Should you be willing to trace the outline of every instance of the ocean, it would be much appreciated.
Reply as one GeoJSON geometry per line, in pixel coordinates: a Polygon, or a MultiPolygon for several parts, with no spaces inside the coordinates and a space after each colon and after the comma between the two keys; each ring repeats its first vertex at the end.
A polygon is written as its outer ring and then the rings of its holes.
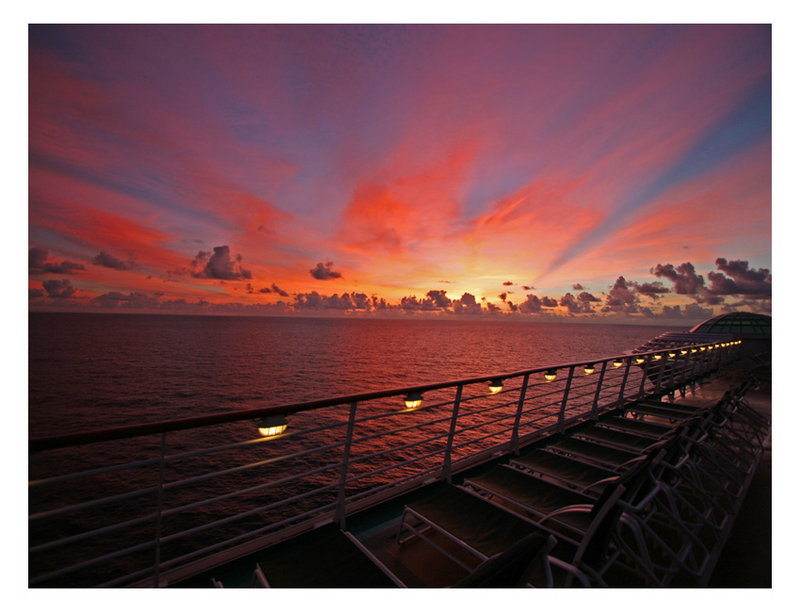
{"type": "Polygon", "coordinates": [[[670,328],[656,326],[460,320],[454,317],[440,320],[339,318],[191,316],[173,315],[34,313],[29,314],[29,430],[32,438],[214,413],[287,404],[370,391],[519,371],[532,368],[611,356],[625,352],[670,328]]]}

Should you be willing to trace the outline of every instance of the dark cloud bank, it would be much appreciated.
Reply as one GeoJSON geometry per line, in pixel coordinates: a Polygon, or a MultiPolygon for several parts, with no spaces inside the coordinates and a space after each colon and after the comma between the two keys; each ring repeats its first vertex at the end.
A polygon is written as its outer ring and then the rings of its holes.
{"type": "MultiPolygon", "coordinates": [[[[690,261],[677,265],[658,263],[650,272],[659,280],[642,283],[627,280],[621,275],[607,290],[598,294],[587,291],[581,283],[573,284],[573,291],[558,297],[528,293],[523,298],[511,297],[512,292],[504,291],[498,295],[498,304],[466,292],[457,298],[448,296],[446,290],[430,290],[423,297],[405,296],[397,303],[391,304],[381,297],[360,292],[346,292],[327,295],[315,291],[290,295],[274,283],[258,288],[248,282],[244,289],[249,294],[274,294],[284,299],[264,304],[212,304],[205,301],[168,300],[161,294],[110,292],[89,300],[92,307],[107,309],[140,309],[169,311],[271,314],[307,313],[360,313],[408,315],[473,315],[533,316],[540,318],[631,316],[649,319],[698,319],[713,315],[712,305],[723,311],[745,308],[758,312],[771,312],[771,275],[768,269],[750,269],[748,261],[717,258],[717,270],[709,272],[706,277],[698,274],[690,261]],[[694,302],[681,306],[664,306],[660,298],[671,293],[691,298],[694,302]]],[[[245,280],[253,278],[250,271],[243,268],[241,254],[231,258],[229,247],[214,247],[213,253],[200,251],[192,263],[193,277],[226,280],[245,280]]],[[[42,281],[42,289],[29,289],[29,298],[35,303],[66,303],[78,290],[66,279],[42,281]]],[[[54,273],[58,270],[81,270],[83,266],[69,262],[47,262],[47,253],[39,249],[31,249],[29,266],[32,274],[54,273]]],[[[309,271],[312,277],[322,280],[341,279],[341,274],[333,269],[333,262],[319,263],[309,271]]],[[[121,270],[128,270],[133,265],[101,252],[92,263],[121,270]]],[[[503,282],[502,287],[512,286],[512,282],[503,282]]],[[[525,292],[534,288],[523,286],[525,292]]]]}

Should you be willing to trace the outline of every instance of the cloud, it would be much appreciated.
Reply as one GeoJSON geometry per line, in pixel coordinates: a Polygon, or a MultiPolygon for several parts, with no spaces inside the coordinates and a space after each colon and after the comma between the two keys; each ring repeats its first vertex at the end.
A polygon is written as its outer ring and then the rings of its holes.
{"type": "Polygon", "coordinates": [[[29,250],[29,274],[44,274],[48,273],[59,274],[73,274],[79,270],[85,270],[85,267],[81,264],[65,260],[59,263],[51,262],[47,262],[48,252],[44,249],[34,247],[29,250]]]}
{"type": "Polygon", "coordinates": [[[681,264],[676,268],[671,264],[662,265],[660,263],[650,270],[651,273],[658,277],[666,278],[673,282],[675,292],[684,295],[696,295],[704,285],[704,281],[703,277],[696,274],[694,266],[689,261],[681,264]]]}
{"type": "Polygon", "coordinates": [[[274,283],[271,286],[272,291],[283,297],[288,297],[289,293],[279,287],[274,283]]]}
{"type": "MultiPolygon", "coordinates": [[[[582,300],[577,298],[568,292],[559,300],[559,305],[567,308],[569,313],[573,314],[584,313],[592,313],[593,309],[591,305],[591,300],[582,300]]],[[[590,297],[589,294],[584,294],[590,297]]],[[[595,301],[598,301],[595,297],[595,301]]]]}
{"type": "Polygon", "coordinates": [[[576,283],[572,285],[573,290],[580,291],[584,289],[584,288],[580,283],[576,283]]]}
{"type": "Polygon", "coordinates": [[[429,290],[424,299],[419,299],[414,296],[402,297],[399,307],[407,312],[412,311],[446,311],[450,309],[454,302],[446,296],[446,291],[442,290],[429,290]]]}
{"type": "Polygon", "coordinates": [[[135,267],[135,263],[132,259],[127,261],[122,260],[111,255],[104,251],[101,251],[98,255],[93,258],[92,263],[104,267],[123,271],[130,270],[135,267]]]}
{"type": "Polygon", "coordinates": [[[465,292],[459,300],[454,300],[452,304],[453,312],[455,314],[481,314],[482,310],[481,305],[476,300],[475,295],[465,292]]]}
{"type": "Polygon", "coordinates": [[[162,305],[158,296],[145,294],[140,292],[131,292],[126,295],[120,292],[113,291],[93,298],[92,303],[97,306],[103,308],[116,308],[121,307],[125,308],[148,309],[154,309],[158,308],[162,305]]]}
{"type": "Polygon", "coordinates": [[[324,263],[320,262],[312,269],[310,271],[311,276],[318,280],[329,280],[343,277],[340,272],[332,270],[333,262],[328,261],[324,263]]]}
{"type": "Polygon", "coordinates": [[[502,285],[507,286],[511,286],[515,284],[514,282],[510,281],[506,281],[502,283],[504,284],[502,285]]]}
{"type": "Polygon", "coordinates": [[[297,310],[338,310],[342,311],[359,310],[369,311],[372,307],[370,299],[365,293],[343,293],[341,296],[337,294],[329,295],[322,295],[315,291],[308,293],[296,293],[292,307],[297,310]]]}
{"type": "Polygon", "coordinates": [[[725,296],[749,296],[755,299],[767,300],[771,298],[771,274],[767,268],[751,269],[747,260],[728,260],[720,257],[715,261],[718,271],[708,272],[709,285],[706,287],[704,278],[696,273],[693,264],[686,262],[675,268],[672,264],[658,265],[650,271],[657,276],[666,278],[673,282],[676,293],[692,296],[699,304],[716,305],[725,304],[725,296]]]}
{"type": "Polygon", "coordinates": [[[426,295],[427,298],[433,301],[433,302],[437,308],[445,309],[450,307],[453,301],[446,296],[446,291],[442,290],[429,290],[426,295]]]}
{"type": "Polygon", "coordinates": [[[195,271],[191,275],[197,278],[206,278],[226,280],[231,280],[248,279],[252,278],[251,272],[242,267],[242,256],[237,254],[235,258],[231,260],[229,246],[213,247],[213,254],[201,250],[192,262],[192,267],[195,271]]]}
{"type": "Polygon", "coordinates": [[[658,299],[661,294],[665,294],[670,292],[669,288],[663,286],[662,282],[656,281],[655,282],[643,283],[639,283],[633,282],[629,284],[634,288],[636,292],[649,297],[654,301],[658,299]]]}
{"type": "Polygon", "coordinates": [[[721,272],[709,272],[708,277],[710,282],[709,293],[716,295],[747,295],[756,297],[767,298],[771,297],[771,275],[769,270],[763,268],[757,269],[749,269],[749,261],[735,260],[728,262],[725,258],[718,258],[715,263],[721,272]],[[726,273],[730,278],[726,277],[726,273]]]}
{"type": "Polygon", "coordinates": [[[528,294],[525,301],[518,305],[517,307],[520,312],[529,314],[533,314],[542,312],[542,308],[554,308],[558,306],[558,301],[546,296],[542,298],[532,294],[528,294]]]}
{"type": "Polygon", "coordinates": [[[630,283],[625,280],[623,276],[619,276],[614,285],[609,292],[606,299],[606,303],[602,311],[607,312],[611,311],[616,312],[635,313],[639,311],[638,303],[639,299],[635,292],[631,291],[629,288],[630,283]]]}
{"type": "Polygon", "coordinates": [[[71,297],[76,293],[77,289],[72,286],[69,280],[61,279],[63,280],[57,280],[53,279],[51,280],[43,281],[42,286],[47,293],[47,297],[57,299],[61,299],[71,297]]]}

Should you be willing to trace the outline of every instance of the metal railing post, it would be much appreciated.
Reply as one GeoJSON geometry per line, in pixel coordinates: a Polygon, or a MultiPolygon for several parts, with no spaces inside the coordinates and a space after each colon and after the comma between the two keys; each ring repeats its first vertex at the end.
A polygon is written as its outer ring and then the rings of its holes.
{"type": "Polygon", "coordinates": [[[641,379],[640,384],[637,400],[641,400],[644,396],[644,389],[650,363],[651,356],[649,354],[642,365],[643,374],[641,379]]]}
{"type": "Polygon", "coordinates": [[[661,365],[659,369],[658,376],[655,386],[655,388],[660,400],[660,398],[663,393],[662,380],[663,382],[664,373],[668,359],[662,354],[661,360],[661,365]]]}
{"type": "Polygon", "coordinates": [[[608,362],[604,361],[601,368],[593,402],[591,413],[592,418],[596,420],[598,418],[597,415],[600,395],[608,362]]]}
{"type": "Polygon", "coordinates": [[[564,393],[558,419],[558,431],[563,434],[565,423],[565,412],[574,372],[575,366],[570,366],[569,373],[565,385],[564,393]]]}
{"type": "Polygon", "coordinates": [[[623,376],[619,393],[617,401],[617,408],[620,409],[622,408],[625,400],[625,394],[628,376],[630,371],[631,364],[633,360],[633,357],[628,357],[626,367],[623,376]]]}
{"type": "Polygon", "coordinates": [[[351,403],[347,428],[346,438],[344,447],[339,485],[338,490],[336,519],[341,529],[345,529],[346,501],[346,493],[345,488],[350,456],[357,402],[355,401],[351,403]]]}
{"type": "Polygon", "coordinates": [[[157,514],[155,536],[155,558],[154,563],[153,586],[158,588],[160,579],[160,544],[162,524],[163,494],[165,471],[165,442],[166,432],[162,432],[161,436],[159,470],[159,481],[157,495],[157,514]]]}
{"type": "Polygon", "coordinates": [[[526,373],[523,378],[522,386],[520,392],[520,396],[518,402],[518,408],[516,413],[514,426],[512,434],[511,447],[512,452],[517,456],[519,453],[519,427],[521,419],[521,415],[523,408],[530,374],[526,373]]]}
{"type": "Polygon", "coordinates": [[[442,469],[441,478],[445,480],[449,483],[451,482],[451,467],[452,461],[451,456],[458,415],[463,389],[463,383],[457,386],[456,396],[454,403],[449,432],[442,469]]]}

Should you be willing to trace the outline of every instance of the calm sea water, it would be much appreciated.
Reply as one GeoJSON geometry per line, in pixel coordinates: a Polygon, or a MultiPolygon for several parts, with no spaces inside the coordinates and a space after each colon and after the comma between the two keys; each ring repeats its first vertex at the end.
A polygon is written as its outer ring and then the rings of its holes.
{"type": "Polygon", "coordinates": [[[263,407],[383,389],[517,371],[535,367],[613,356],[633,348],[668,328],[645,326],[589,324],[556,324],[508,321],[243,317],[212,317],[157,315],[29,313],[29,429],[36,437],[136,423],[157,421],[222,411],[263,407]]]}

